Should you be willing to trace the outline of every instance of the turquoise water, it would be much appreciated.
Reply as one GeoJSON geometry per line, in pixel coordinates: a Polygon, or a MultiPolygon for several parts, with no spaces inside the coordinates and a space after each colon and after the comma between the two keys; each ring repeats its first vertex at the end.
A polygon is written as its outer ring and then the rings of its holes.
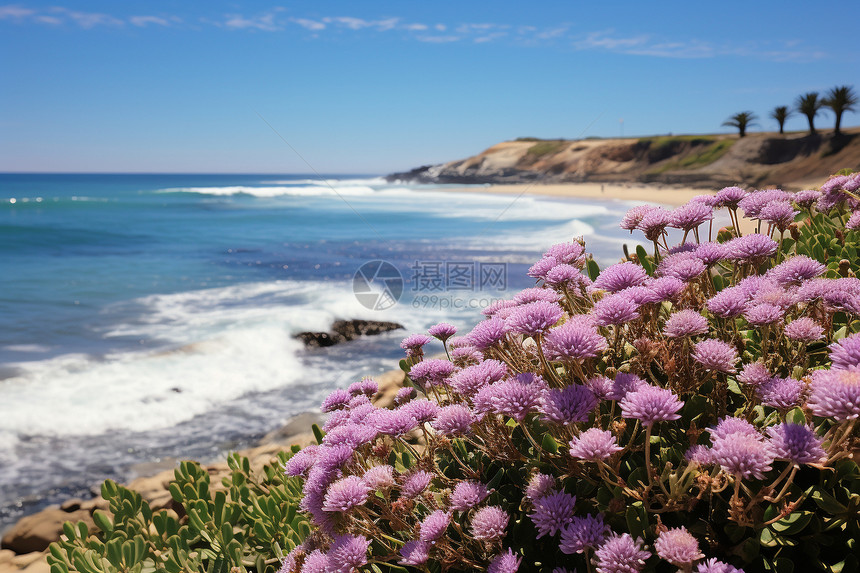
{"type": "Polygon", "coordinates": [[[591,251],[603,262],[618,260],[626,236],[616,224],[629,205],[449,192],[443,187],[391,184],[377,178],[338,175],[323,181],[303,175],[0,175],[0,512],[0,526],[48,502],[83,493],[104,477],[128,478],[136,465],[168,456],[206,458],[249,443],[295,414],[314,407],[333,388],[396,366],[403,331],[324,350],[306,351],[291,337],[301,330],[325,330],[337,317],[394,320],[415,331],[445,319],[465,328],[480,317],[479,308],[531,284],[524,271],[549,245],[584,234],[591,251]],[[398,303],[383,311],[366,308],[354,297],[353,280],[359,266],[373,260],[389,261],[403,276],[403,293],[398,303]],[[460,283],[442,276],[442,289],[429,289],[428,271],[446,266],[479,272],[482,264],[504,269],[504,284],[460,283]]]}

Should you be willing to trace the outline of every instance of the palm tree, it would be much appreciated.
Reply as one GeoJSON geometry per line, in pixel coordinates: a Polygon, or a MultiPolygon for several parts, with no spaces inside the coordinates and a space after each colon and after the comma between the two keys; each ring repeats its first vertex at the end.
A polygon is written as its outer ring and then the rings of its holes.
{"type": "Polygon", "coordinates": [[[818,99],[818,92],[810,92],[798,97],[796,103],[797,111],[806,116],[809,123],[810,134],[815,134],[816,132],[814,125],[814,118],[824,104],[824,100],[818,99]]]}
{"type": "Polygon", "coordinates": [[[851,86],[840,86],[832,88],[828,93],[827,97],[823,100],[823,104],[831,109],[834,113],[836,117],[835,128],[835,134],[839,136],[840,132],[841,116],[846,111],[855,111],[854,105],[858,103],[858,98],[851,86]]]}
{"type": "Polygon", "coordinates": [[[746,133],[746,128],[752,124],[757,118],[753,112],[747,111],[738,113],[732,116],[721,125],[737,128],[739,131],[739,137],[743,138],[746,133]]]}
{"type": "Polygon", "coordinates": [[[779,133],[784,135],[784,124],[788,117],[792,115],[792,111],[786,106],[778,106],[771,112],[770,116],[778,122],[779,126],[779,133]]]}

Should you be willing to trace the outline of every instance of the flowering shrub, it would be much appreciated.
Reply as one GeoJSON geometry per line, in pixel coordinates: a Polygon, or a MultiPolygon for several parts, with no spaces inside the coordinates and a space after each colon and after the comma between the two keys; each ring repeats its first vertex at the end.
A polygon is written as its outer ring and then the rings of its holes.
{"type": "Polygon", "coordinates": [[[350,571],[357,568],[442,570],[631,572],[643,570],[717,572],[792,571],[795,566],[828,571],[857,570],[860,499],[857,420],[860,415],[860,283],[852,269],[860,259],[858,174],[833,176],[818,192],[748,191],[732,186],[671,211],[643,205],[626,214],[621,227],[642,233],[653,249],[638,248],[629,259],[600,271],[580,241],[553,246],[529,271],[537,285],[485,310],[486,318],[461,338],[445,323],[429,329],[444,344],[447,359],[425,358],[423,350],[431,338],[417,333],[403,341],[408,382],[392,409],[376,408],[368,399],[377,390],[370,379],[331,394],[322,408],[331,413],[317,444],[300,451],[286,463],[286,474],[304,479],[302,507],[316,528],[285,560],[282,571],[350,571]],[[715,233],[711,223],[717,209],[727,209],[733,226],[715,233]],[[741,234],[740,215],[757,222],[757,233],[741,234]],[[670,246],[668,229],[676,229],[681,243],[670,246]]]}

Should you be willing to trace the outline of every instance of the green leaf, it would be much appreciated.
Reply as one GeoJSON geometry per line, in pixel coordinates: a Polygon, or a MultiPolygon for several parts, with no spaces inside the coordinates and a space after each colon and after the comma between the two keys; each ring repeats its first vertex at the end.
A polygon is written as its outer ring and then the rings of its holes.
{"type": "Polygon", "coordinates": [[[95,510],[92,516],[93,520],[100,530],[101,530],[107,534],[110,535],[114,528],[113,523],[108,514],[101,510],[95,510]]]}
{"type": "Polygon", "coordinates": [[[487,484],[488,489],[496,489],[501,482],[504,475],[504,468],[500,468],[491,480],[487,484]]]}
{"type": "Polygon", "coordinates": [[[770,527],[776,532],[787,536],[795,535],[803,530],[809,523],[814,514],[810,511],[797,511],[773,523],[770,527]]]}
{"type": "Polygon", "coordinates": [[[641,244],[636,247],[636,253],[640,264],[644,269],[648,275],[653,275],[654,267],[645,249],[641,244]]]}
{"type": "Polygon", "coordinates": [[[823,510],[831,514],[835,515],[847,512],[848,508],[842,504],[834,497],[828,493],[816,487],[810,496],[811,499],[823,510]]]}
{"type": "Polygon", "coordinates": [[[542,449],[551,453],[557,453],[559,448],[558,444],[554,438],[549,433],[545,433],[543,436],[541,445],[542,449]]]}
{"type": "Polygon", "coordinates": [[[324,434],[323,432],[318,425],[319,424],[313,424],[312,426],[312,430],[314,435],[317,442],[317,444],[322,444],[323,438],[324,438],[324,434]]]}
{"type": "Polygon", "coordinates": [[[786,415],[786,421],[796,424],[805,425],[806,423],[806,417],[804,411],[799,407],[795,407],[790,410],[786,415]]]}
{"type": "Polygon", "coordinates": [[[649,527],[647,513],[642,502],[637,501],[627,507],[625,514],[625,518],[627,523],[630,534],[633,538],[643,537],[648,526],[649,527]]]}
{"type": "Polygon", "coordinates": [[[592,259],[588,259],[587,264],[587,269],[589,277],[592,281],[596,280],[600,273],[600,269],[597,263],[592,259]]]}

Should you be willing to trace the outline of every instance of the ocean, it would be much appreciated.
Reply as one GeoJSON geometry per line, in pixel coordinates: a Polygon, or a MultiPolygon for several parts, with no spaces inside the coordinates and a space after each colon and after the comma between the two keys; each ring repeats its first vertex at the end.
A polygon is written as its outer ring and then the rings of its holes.
{"type": "Polygon", "coordinates": [[[445,186],[402,184],[365,176],[125,174],[0,174],[0,530],[26,514],[73,496],[85,496],[105,478],[130,479],[143,464],[174,458],[213,459],[232,449],[245,448],[298,413],[315,409],[331,389],[398,367],[401,338],[444,320],[467,332],[485,306],[533,284],[525,272],[549,245],[583,235],[601,266],[620,260],[622,244],[635,241],[617,225],[630,203],[450,192],[445,186]],[[307,350],[293,336],[300,331],[327,331],[333,319],[396,320],[406,329],[322,349],[307,350]]]}

